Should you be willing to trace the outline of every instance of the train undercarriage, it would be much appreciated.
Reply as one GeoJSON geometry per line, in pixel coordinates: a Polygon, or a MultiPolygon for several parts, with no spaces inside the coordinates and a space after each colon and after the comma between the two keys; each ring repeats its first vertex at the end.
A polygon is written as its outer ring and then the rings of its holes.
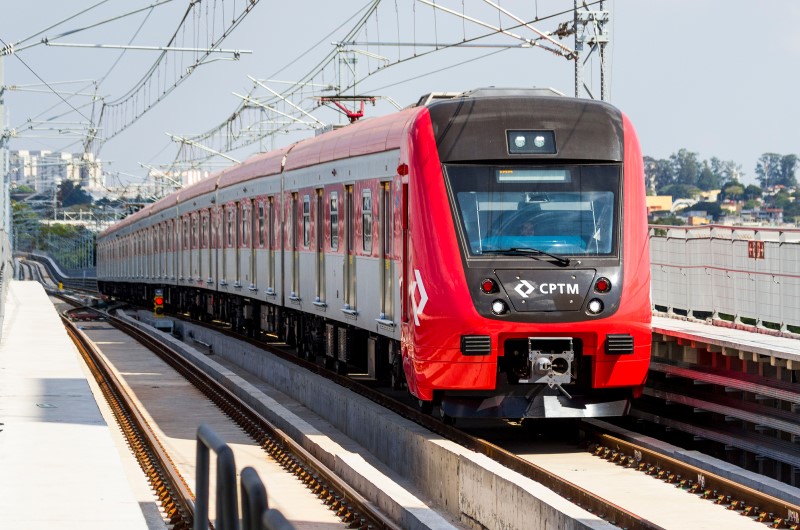
{"type": "Polygon", "coordinates": [[[232,330],[252,338],[283,342],[296,349],[298,356],[313,362],[317,362],[338,373],[356,375],[360,378],[378,381],[390,385],[397,390],[405,387],[405,378],[403,373],[399,342],[359,328],[300,311],[236,295],[210,292],[201,289],[171,286],[100,282],[100,291],[114,298],[147,308],[151,304],[157,289],[161,290],[165,301],[165,307],[168,312],[184,314],[194,320],[207,323],[218,322],[229,325],[232,330]]]}

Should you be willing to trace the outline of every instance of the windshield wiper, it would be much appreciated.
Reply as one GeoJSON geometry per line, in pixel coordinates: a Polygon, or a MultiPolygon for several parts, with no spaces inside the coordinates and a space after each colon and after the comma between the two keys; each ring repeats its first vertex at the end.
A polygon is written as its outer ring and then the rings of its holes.
{"type": "Polygon", "coordinates": [[[569,258],[546,252],[540,249],[525,247],[512,247],[514,248],[502,249],[494,249],[488,250],[484,249],[481,253],[486,254],[518,255],[525,255],[534,259],[538,256],[546,256],[556,260],[557,263],[562,266],[568,266],[571,262],[569,258]]]}

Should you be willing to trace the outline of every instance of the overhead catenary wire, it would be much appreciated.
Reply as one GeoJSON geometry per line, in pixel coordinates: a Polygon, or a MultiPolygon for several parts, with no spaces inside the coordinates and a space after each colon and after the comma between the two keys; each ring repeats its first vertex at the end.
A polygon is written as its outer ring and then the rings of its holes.
{"type": "MultiPolygon", "coordinates": [[[[125,13],[121,15],[100,21],[90,25],[74,29],[51,37],[47,37],[35,43],[30,44],[26,46],[19,47],[18,43],[12,44],[15,53],[40,45],[46,45],[47,42],[60,38],[71,35],[91,29],[137,14],[144,11],[150,10],[155,7],[159,7],[176,0],[162,0],[154,4],[125,13]]],[[[78,14],[68,18],[50,27],[50,29],[58,26],[80,14],[89,10],[87,9],[78,14]]],[[[31,38],[27,38],[20,42],[25,42],[31,38]]],[[[47,30],[38,33],[38,35],[47,30]]]]}
{"type": "MultiPolygon", "coordinates": [[[[439,43],[438,38],[438,26],[436,22],[436,7],[432,7],[434,18],[434,27],[436,47],[430,51],[418,52],[415,47],[413,54],[405,58],[400,58],[391,64],[374,69],[346,86],[339,86],[339,93],[343,93],[354,88],[356,84],[388,68],[432,53],[470,43],[522,28],[531,28],[531,24],[538,23],[573,12],[570,8],[541,18],[537,16],[528,22],[518,18],[519,22],[514,24],[454,43],[439,43]]],[[[191,138],[195,141],[206,142],[215,137],[221,138],[214,146],[221,150],[242,148],[259,140],[249,138],[239,141],[242,137],[232,133],[234,124],[242,122],[243,115],[252,109],[244,100],[224,122],[203,134],[191,138]]],[[[287,89],[280,94],[286,99],[293,93],[298,92],[314,77],[323,73],[325,67],[335,58],[337,50],[333,50],[294,86],[287,89]]],[[[367,18],[377,6],[375,5],[361,18],[348,35],[355,35],[367,23],[367,18]]],[[[531,42],[542,40],[548,40],[549,36],[539,32],[536,38],[527,40],[531,42]]],[[[568,54],[542,45],[538,46],[557,54],[566,56],[568,54]]],[[[492,54],[487,54],[457,64],[461,65],[481,59],[492,54]]],[[[414,38],[417,39],[416,26],[416,2],[414,2],[414,38]]],[[[438,69],[427,74],[422,74],[412,79],[417,79],[443,70],[438,69]]],[[[176,163],[181,156],[187,153],[183,150],[176,158],[176,163]]],[[[276,131],[268,131],[264,135],[272,135],[276,131]]],[[[270,104],[278,100],[267,99],[270,104]]],[[[586,5],[596,4],[599,0],[586,5]]],[[[341,40],[346,42],[347,37],[341,40]]],[[[248,129],[252,126],[244,126],[248,129]]],[[[400,83],[387,85],[392,86],[400,83]]],[[[380,87],[379,90],[387,87],[380,87]]],[[[200,157],[207,160],[207,157],[200,157]]]]}
{"type": "MultiPolygon", "coordinates": [[[[15,54],[16,59],[20,61],[25,67],[27,69],[54,94],[70,107],[74,111],[88,121],[90,119],[86,116],[76,108],[56,90],[49,84],[20,57],[19,55],[15,54]]],[[[0,37],[0,42],[5,46],[9,45],[0,37]]]]}

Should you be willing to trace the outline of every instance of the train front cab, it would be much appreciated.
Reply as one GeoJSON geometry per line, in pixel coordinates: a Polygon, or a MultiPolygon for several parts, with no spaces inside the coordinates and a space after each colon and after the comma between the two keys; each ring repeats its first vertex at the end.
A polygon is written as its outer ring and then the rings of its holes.
{"type": "Polygon", "coordinates": [[[628,411],[631,396],[642,390],[649,364],[650,342],[649,263],[641,156],[633,128],[619,111],[603,103],[561,97],[478,94],[430,105],[430,125],[419,119],[414,131],[409,192],[410,274],[410,317],[404,328],[404,365],[411,392],[421,400],[440,404],[443,413],[452,417],[591,417],[624,415],[628,411]]]}

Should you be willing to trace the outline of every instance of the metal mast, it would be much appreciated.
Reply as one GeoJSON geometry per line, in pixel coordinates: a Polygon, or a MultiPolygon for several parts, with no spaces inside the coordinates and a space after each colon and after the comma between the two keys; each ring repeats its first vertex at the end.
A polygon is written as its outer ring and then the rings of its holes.
{"type": "MultiPolygon", "coordinates": [[[[4,102],[5,85],[4,84],[4,58],[0,55],[0,175],[2,175],[2,190],[0,190],[0,224],[1,222],[0,231],[4,237],[3,242],[6,237],[10,239],[11,222],[10,201],[10,159],[9,144],[11,132],[8,128],[6,110],[4,102]]],[[[3,253],[3,257],[7,256],[3,253]]]]}
{"type": "Polygon", "coordinates": [[[610,40],[607,27],[610,21],[610,14],[605,8],[605,0],[600,0],[598,10],[591,10],[586,6],[584,1],[574,0],[575,55],[575,97],[582,97],[583,90],[591,99],[596,99],[592,91],[592,80],[587,84],[584,73],[584,68],[594,52],[598,51],[600,62],[599,80],[600,84],[600,99],[607,102],[610,98],[608,87],[607,62],[605,49],[610,40]]]}

